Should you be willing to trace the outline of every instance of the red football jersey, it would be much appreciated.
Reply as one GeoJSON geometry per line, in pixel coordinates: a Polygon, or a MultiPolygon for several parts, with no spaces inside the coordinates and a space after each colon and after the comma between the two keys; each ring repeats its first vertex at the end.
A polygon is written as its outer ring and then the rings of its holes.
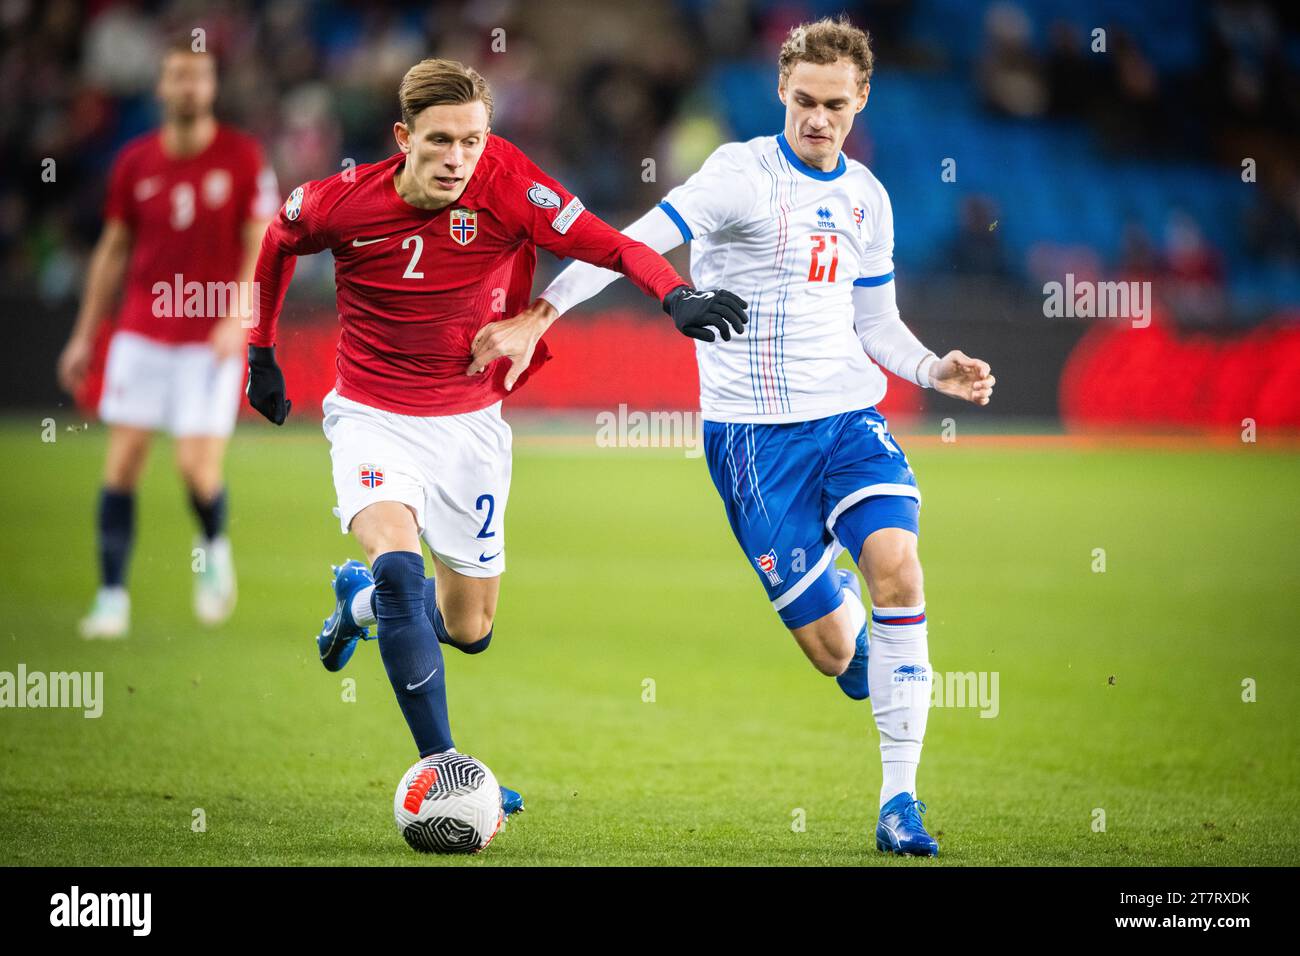
{"type": "MultiPolygon", "coordinates": [[[[277,322],[297,256],[330,249],[335,259],[337,307],[341,329],[336,362],[336,389],[343,397],[399,414],[422,416],[459,414],[487,407],[505,396],[506,361],[498,360],[480,375],[466,376],[474,336],[489,322],[513,316],[529,304],[538,244],[561,257],[573,257],[624,273],[646,293],[659,299],[685,282],[661,256],[602,222],[509,142],[492,134],[459,201],[434,212],[410,205],[398,195],[394,178],[406,159],[402,153],[295,188],[266,233],[257,266],[261,311],[250,338],[251,345],[273,346],[277,322]]],[[[516,382],[516,389],[550,356],[544,342],[539,342],[531,365],[516,382]]]]}
{"type": "MultiPolygon", "coordinates": [[[[106,219],[122,220],[133,232],[123,298],[117,313],[117,327],[169,344],[206,340],[219,316],[186,314],[185,303],[176,293],[185,294],[188,283],[229,283],[238,279],[244,256],[244,226],[251,220],[271,219],[280,201],[274,171],[266,163],[260,146],[250,135],[221,124],[211,143],[202,152],[182,159],[165,155],[158,130],[135,138],[122,149],[112,166],[104,213],[106,219]],[[164,308],[157,308],[162,294],[167,296],[164,308]],[[154,288],[164,282],[167,292],[154,288]]],[[[210,299],[205,292],[201,300],[192,298],[190,312],[207,312],[210,299]]]]}

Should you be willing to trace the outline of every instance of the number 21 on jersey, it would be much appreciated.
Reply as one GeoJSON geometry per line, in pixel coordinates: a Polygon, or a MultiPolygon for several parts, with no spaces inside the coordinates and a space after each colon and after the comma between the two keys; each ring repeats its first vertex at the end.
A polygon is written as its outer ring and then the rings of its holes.
{"type": "Polygon", "coordinates": [[[824,281],[834,283],[836,276],[839,256],[838,249],[838,235],[813,235],[809,237],[812,243],[811,259],[808,277],[808,282],[819,282],[824,281]]]}

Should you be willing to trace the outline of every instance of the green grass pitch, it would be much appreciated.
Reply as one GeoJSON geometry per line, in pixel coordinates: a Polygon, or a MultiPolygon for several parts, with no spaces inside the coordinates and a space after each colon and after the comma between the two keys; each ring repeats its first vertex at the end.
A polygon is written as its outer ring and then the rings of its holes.
{"type": "Polygon", "coordinates": [[[1300,862],[1300,657],[1295,612],[1300,551],[1300,456],[1253,445],[1214,450],[917,443],[910,456],[926,499],[921,522],[933,665],[938,672],[998,672],[998,715],[967,706],[932,709],[919,785],[942,849],[938,861],[894,860],[875,853],[873,836],[879,778],[878,740],[867,703],[854,704],[808,665],[779,624],[727,529],[703,462],[669,450],[601,450],[579,443],[517,440],[501,605],[492,649],[480,657],[446,654],[456,743],[525,794],[528,809],[477,858],[432,858],[410,852],[392,825],[392,790],[415,754],[372,642],[337,676],[319,667],[312,637],[329,606],[328,565],[358,551],[336,528],[326,442],[315,428],[240,427],[228,464],[241,605],[228,626],[203,631],[190,616],[191,523],[164,441],[158,444],[141,491],[130,639],[83,643],[74,632],[94,588],[91,518],[103,450],[103,430],[65,431],[43,444],[36,416],[0,427],[3,461],[0,670],[104,672],[104,715],[92,720],[73,710],[0,709],[0,862],[7,864],[348,864],[1151,865],[1294,864],[1300,862]],[[355,702],[344,701],[343,678],[355,679],[355,702]],[[1105,573],[1093,571],[1096,548],[1105,549],[1105,573]],[[1258,699],[1242,701],[1247,679],[1258,699]]]}

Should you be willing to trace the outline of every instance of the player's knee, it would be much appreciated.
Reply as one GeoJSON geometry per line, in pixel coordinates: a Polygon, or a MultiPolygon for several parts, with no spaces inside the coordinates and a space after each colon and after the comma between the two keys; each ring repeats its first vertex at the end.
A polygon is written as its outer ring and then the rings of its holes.
{"type": "Polygon", "coordinates": [[[477,654],[481,653],[487,649],[491,641],[493,634],[490,628],[486,634],[474,642],[460,646],[460,650],[467,654],[477,654]]]}
{"type": "Polygon", "coordinates": [[[366,525],[363,530],[355,521],[352,529],[366,553],[372,567],[379,556],[389,553],[403,551],[412,553],[419,547],[418,540],[412,546],[410,530],[394,523],[373,522],[366,525]]]}
{"type": "Polygon", "coordinates": [[[822,674],[826,676],[838,676],[846,670],[852,659],[854,649],[850,646],[848,650],[842,653],[833,648],[821,648],[809,655],[810,660],[814,667],[822,674]]]}
{"type": "Polygon", "coordinates": [[[147,446],[142,444],[114,450],[106,459],[104,471],[104,485],[115,492],[129,492],[134,490],[138,483],[147,459],[147,446]]]}
{"type": "Polygon", "coordinates": [[[450,615],[444,614],[444,622],[449,637],[463,652],[473,654],[486,650],[491,640],[493,625],[493,615],[485,609],[474,609],[450,615]]]}
{"type": "Polygon", "coordinates": [[[878,607],[913,607],[924,603],[923,577],[919,561],[913,557],[909,560],[902,560],[882,573],[877,574],[870,591],[873,603],[878,607]]]}
{"type": "Polygon", "coordinates": [[[916,539],[912,535],[883,531],[868,538],[860,563],[874,605],[878,607],[910,607],[923,603],[923,575],[916,549],[916,539]]]}
{"type": "Polygon", "coordinates": [[[424,580],[422,556],[414,553],[396,549],[378,555],[371,563],[375,584],[375,613],[382,622],[386,617],[400,622],[409,619],[424,619],[424,580]]]}
{"type": "Polygon", "coordinates": [[[843,673],[851,661],[855,650],[855,642],[853,638],[848,638],[832,629],[832,622],[824,621],[815,626],[819,628],[824,626],[826,630],[818,630],[798,640],[810,662],[819,673],[828,676],[837,676],[843,673]]]}

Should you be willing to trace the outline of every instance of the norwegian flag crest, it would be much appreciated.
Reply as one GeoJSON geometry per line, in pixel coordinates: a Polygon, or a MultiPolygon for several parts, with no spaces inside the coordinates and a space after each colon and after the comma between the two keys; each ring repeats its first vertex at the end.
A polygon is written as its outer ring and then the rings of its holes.
{"type": "Polygon", "coordinates": [[[453,240],[462,246],[466,245],[474,239],[477,233],[477,215],[475,211],[464,209],[454,209],[450,215],[450,233],[453,240]]]}
{"type": "Polygon", "coordinates": [[[376,488],[382,485],[384,481],[384,473],[382,469],[373,464],[362,464],[359,468],[359,479],[361,484],[365,487],[372,489],[376,488]]]}

